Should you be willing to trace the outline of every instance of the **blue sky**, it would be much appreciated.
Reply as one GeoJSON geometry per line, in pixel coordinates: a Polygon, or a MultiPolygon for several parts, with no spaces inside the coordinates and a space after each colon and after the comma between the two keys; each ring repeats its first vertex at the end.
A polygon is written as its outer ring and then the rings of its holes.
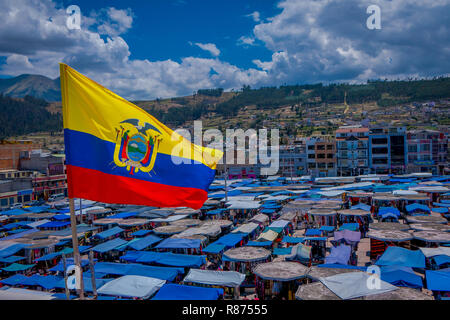
{"type": "Polygon", "coordinates": [[[450,0],[253,0],[128,0],[63,1],[59,0],[1,0],[0,8],[0,77],[16,76],[25,73],[40,74],[53,78],[58,78],[58,62],[64,62],[128,99],[148,99],[186,95],[202,88],[222,87],[226,90],[238,89],[246,84],[254,87],[301,83],[360,82],[378,78],[397,79],[446,75],[450,74],[450,0]],[[67,29],[67,7],[74,4],[80,6],[82,17],[80,30],[67,29]],[[380,8],[381,29],[370,30],[366,24],[369,15],[366,10],[373,3],[380,8]]]}
{"type": "Polygon", "coordinates": [[[252,17],[248,15],[256,11],[260,14],[260,19],[273,16],[282,11],[276,5],[276,1],[255,0],[249,1],[230,0],[224,1],[198,0],[193,1],[183,0],[156,0],[144,1],[140,0],[124,1],[113,1],[98,0],[94,1],[62,1],[64,8],[71,4],[77,4],[84,13],[112,6],[118,9],[124,9],[131,8],[133,12],[133,28],[122,36],[131,48],[131,59],[141,59],[160,60],[171,59],[177,61],[186,56],[211,58],[211,55],[198,47],[188,43],[215,43],[221,52],[221,59],[243,68],[255,67],[251,60],[255,57],[266,60],[271,58],[272,52],[264,47],[263,43],[253,46],[240,46],[236,44],[240,37],[246,34],[250,35],[256,23],[252,17]]]}

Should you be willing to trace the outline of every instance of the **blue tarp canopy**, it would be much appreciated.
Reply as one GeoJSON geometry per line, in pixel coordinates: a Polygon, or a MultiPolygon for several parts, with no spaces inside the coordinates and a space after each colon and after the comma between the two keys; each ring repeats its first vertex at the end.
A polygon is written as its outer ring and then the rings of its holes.
{"type": "Polygon", "coordinates": [[[118,275],[139,275],[151,277],[160,279],[164,280],[173,281],[178,274],[184,273],[184,268],[150,266],[134,263],[123,263],[101,262],[97,262],[94,267],[96,275],[98,273],[118,275]]]}
{"type": "Polygon", "coordinates": [[[228,209],[214,209],[216,210],[211,210],[206,212],[207,215],[215,215],[220,214],[228,209]]]}
{"type": "Polygon", "coordinates": [[[25,265],[24,264],[12,263],[12,264],[4,268],[1,269],[8,272],[12,272],[23,271],[29,269],[35,266],[35,264],[25,265]]]}
{"type": "Polygon", "coordinates": [[[152,300],[218,300],[219,297],[223,295],[223,289],[215,288],[208,288],[192,286],[173,284],[164,284],[160,289],[153,298],[152,300]]]}
{"type": "Polygon", "coordinates": [[[10,230],[15,228],[24,227],[32,228],[26,225],[30,222],[13,222],[15,223],[10,223],[2,226],[0,227],[1,229],[10,230]]]}
{"type": "Polygon", "coordinates": [[[288,255],[292,253],[292,247],[287,247],[289,248],[274,248],[273,250],[273,254],[276,255],[288,255]]]}
{"type": "Polygon", "coordinates": [[[407,205],[406,204],[405,208],[408,213],[420,211],[418,212],[427,212],[429,213],[431,211],[429,207],[422,204],[414,203],[413,204],[407,205]]]}
{"type": "Polygon", "coordinates": [[[14,286],[19,284],[26,279],[27,279],[27,277],[21,274],[16,274],[8,278],[1,280],[0,279],[0,283],[11,286],[14,286]]]}
{"type": "Polygon", "coordinates": [[[1,250],[0,251],[0,257],[5,257],[13,255],[28,246],[24,245],[25,244],[14,244],[10,246],[1,250]]]}
{"type": "Polygon", "coordinates": [[[135,237],[139,237],[144,236],[152,232],[152,230],[149,230],[143,229],[132,233],[131,235],[135,237]]]}
{"type": "Polygon", "coordinates": [[[422,289],[423,285],[422,277],[415,274],[413,270],[409,267],[393,266],[385,266],[381,268],[381,280],[385,281],[393,285],[403,287],[408,287],[418,289],[422,289]]]}
{"type": "Polygon", "coordinates": [[[171,238],[167,238],[158,244],[155,248],[160,249],[187,249],[192,248],[196,249],[200,248],[201,244],[201,240],[199,239],[183,239],[171,238]]]}
{"type": "Polygon", "coordinates": [[[351,207],[350,209],[352,210],[356,210],[358,209],[368,211],[372,210],[371,209],[371,207],[369,205],[361,203],[360,203],[356,205],[351,207]]]}
{"type": "Polygon", "coordinates": [[[347,265],[350,258],[351,252],[351,247],[344,244],[342,244],[336,247],[333,246],[331,249],[331,253],[325,259],[325,263],[328,264],[338,263],[339,264],[347,265]]]}
{"type": "Polygon", "coordinates": [[[431,209],[434,213],[435,212],[444,214],[449,212],[448,208],[440,207],[442,208],[433,208],[431,209]]]}
{"type": "Polygon", "coordinates": [[[298,237],[284,236],[282,240],[283,243],[302,243],[304,241],[304,237],[298,237]]]}
{"type": "Polygon", "coordinates": [[[322,226],[318,229],[326,232],[329,232],[334,231],[335,227],[333,226],[322,226]]]}
{"type": "Polygon", "coordinates": [[[395,214],[391,212],[384,212],[380,214],[381,219],[383,220],[388,218],[392,218],[396,220],[397,222],[398,220],[398,216],[395,214]]]}
{"type": "Polygon", "coordinates": [[[49,211],[50,207],[50,206],[45,205],[43,206],[33,206],[25,208],[26,211],[34,213],[51,212],[49,211]]]}
{"type": "Polygon", "coordinates": [[[220,244],[212,243],[202,250],[204,253],[217,254],[222,253],[225,249],[226,248],[225,245],[220,244]]]}
{"type": "Polygon", "coordinates": [[[433,202],[433,205],[436,206],[441,207],[445,207],[449,208],[450,207],[450,203],[439,203],[433,202]]]}
{"type": "Polygon", "coordinates": [[[358,266],[347,265],[339,264],[333,263],[335,264],[323,264],[317,265],[317,267],[326,268],[346,269],[354,269],[364,271],[366,271],[367,268],[366,267],[358,266]]]}
{"type": "Polygon", "coordinates": [[[386,212],[389,212],[394,214],[398,216],[399,217],[401,216],[400,212],[397,208],[393,207],[380,207],[378,213],[380,215],[386,212]]]}
{"type": "Polygon", "coordinates": [[[55,276],[51,275],[47,276],[43,276],[38,274],[35,274],[29,277],[28,277],[19,283],[17,284],[21,285],[36,286],[40,286],[47,290],[57,288],[55,287],[60,287],[61,282],[64,289],[64,278],[59,276],[55,276]]]}
{"type": "Polygon", "coordinates": [[[30,212],[20,208],[15,208],[17,209],[13,209],[2,211],[2,213],[0,214],[10,216],[20,215],[25,214],[30,212]]]}
{"type": "Polygon", "coordinates": [[[155,263],[169,266],[182,267],[200,267],[207,262],[205,256],[178,254],[157,252],[147,251],[127,251],[125,255],[121,257],[121,259],[132,262],[145,263],[155,263]]]}
{"type": "Polygon", "coordinates": [[[120,219],[127,218],[135,216],[139,214],[138,212],[123,212],[107,217],[109,218],[116,219],[120,219]]]}
{"type": "Polygon", "coordinates": [[[37,227],[38,229],[45,228],[53,228],[64,227],[70,225],[70,221],[52,221],[45,223],[38,226],[37,227]]]}
{"type": "Polygon", "coordinates": [[[202,255],[203,256],[194,255],[180,254],[157,252],[142,252],[142,255],[136,259],[136,262],[141,263],[155,263],[163,265],[178,267],[194,267],[199,268],[206,263],[206,256],[202,255]]]}
{"type": "Polygon", "coordinates": [[[50,253],[40,257],[34,260],[37,261],[44,261],[51,260],[61,255],[59,254],[61,253],[56,252],[54,253],[50,253]]]}
{"type": "Polygon", "coordinates": [[[96,234],[94,237],[102,239],[110,238],[108,237],[114,236],[124,231],[125,230],[117,226],[112,228],[111,228],[102,232],[96,234]]]}
{"type": "Polygon", "coordinates": [[[135,250],[142,250],[147,248],[156,243],[161,241],[162,239],[159,237],[154,235],[150,235],[143,238],[140,238],[127,246],[135,250]]]}
{"type": "Polygon", "coordinates": [[[26,259],[24,258],[26,257],[16,256],[12,255],[14,256],[2,257],[0,257],[0,262],[3,263],[13,263],[18,261],[26,259]]]}
{"type": "Polygon", "coordinates": [[[245,236],[244,234],[238,233],[230,233],[223,236],[216,241],[215,240],[214,244],[218,244],[223,245],[226,247],[233,247],[241,241],[245,236]]]}
{"type": "Polygon", "coordinates": [[[440,266],[444,264],[450,264],[450,256],[446,255],[436,255],[438,256],[434,256],[432,259],[435,261],[436,265],[440,266]]]}
{"type": "Polygon", "coordinates": [[[127,241],[120,238],[116,238],[100,244],[92,248],[92,250],[96,252],[103,253],[113,250],[123,245],[128,243],[127,241]]]}
{"type": "Polygon", "coordinates": [[[305,236],[320,236],[322,235],[322,231],[318,229],[307,229],[305,233],[305,236]]]}
{"type": "Polygon", "coordinates": [[[62,214],[58,214],[54,216],[53,215],[52,219],[60,221],[66,220],[70,220],[70,215],[62,214]]]}
{"type": "Polygon", "coordinates": [[[359,231],[359,224],[357,223],[345,223],[339,227],[339,230],[346,230],[355,231],[359,231]]]}
{"type": "Polygon", "coordinates": [[[250,241],[245,245],[250,246],[264,247],[270,246],[274,243],[271,241],[250,241]]]}
{"type": "MultiPolygon", "coordinates": [[[[64,249],[58,252],[50,253],[35,259],[35,261],[42,261],[51,260],[58,257],[62,255],[63,253],[67,255],[73,253],[73,249],[71,248],[64,248],[64,249]]],[[[79,246],[79,252],[82,253],[91,247],[89,246],[79,246]]]]}
{"type": "Polygon", "coordinates": [[[450,268],[446,268],[448,269],[436,270],[426,270],[426,277],[427,289],[434,291],[450,291],[450,268]]]}
{"type": "Polygon", "coordinates": [[[276,209],[270,208],[267,208],[260,210],[260,213],[266,214],[270,214],[268,215],[275,213],[276,211],[276,209]]]}
{"type": "MultiPolygon", "coordinates": [[[[58,272],[63,272],[64,270],[63,266],[63,262],[61,259],[58,264],[50,269],[49,270],[53,272],[60,271],[58,272]]],[[[68,266],[74,265],[74,259],[72,258],[67,258],[66,261],[67,264],[66,267],[70,267],[68,266]]],[[[89,260],[87,259],[82,259],[81,262],[81,266],[83,267],[88,265],[89,264],[89,260]]]]}
{"type": "Polygon", "coordinates": [[[413,251],[401,247],[391,246],[386,249],[386,250],[378,260],[375,264],[383,266],[392,266],[392,265],[408,267],[417,268],[425,268],[425,257],[423,253],[419,250],[413,251]]]}

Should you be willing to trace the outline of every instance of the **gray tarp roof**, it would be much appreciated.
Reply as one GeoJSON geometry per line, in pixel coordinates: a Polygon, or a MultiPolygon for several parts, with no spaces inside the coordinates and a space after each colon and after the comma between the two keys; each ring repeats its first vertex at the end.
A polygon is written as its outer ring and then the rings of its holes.
{"type": "Polygon", "coordinates": [[[216,285],[220,286],[233,287],[240,286],[245,279],[245,275],[238,272],[232,271],[218,271],[208,270],[194,269],[190,269],[188,275],[184,278],[183,282],[190,282],[211,285],[216,285]]]}
{"type": "Polygon", "coordinates": [[[134,275],[126,275],[119,278],[110,281],[98,289],[98,293],[107,295],[127,297],[149,298],[152,295],[164,285],[166,281],[150,277],[134,275]]]}
{"type": "Polygon", "coordinates": [[[45,292],[41,291],[24,289],[20,288],[9,288],[5,290],[0,290],[0,300],[51,300],[55,299],[55,298],[52,293],[45,292]]]}
{"type": "Polygon", "coordinates": [[[439,255],[445,255],[450,256],[450,247],[439,247],[435,248],[419,248],[426,257],[431,257],[439,255]]]}
{"type": "Polygon", "coordinates": [[[352,299],[360,297],[388,292],[398,288],[380,279],[379,282],[380,285],[379,288],[369,288],[368,284],[370,281],[369,277],[374,276],[364,272],[352,272],[350,273],[343,273],[323,278],[320,278],[320,281],[329,289],[335,294],[342,299],[352,299]]]}

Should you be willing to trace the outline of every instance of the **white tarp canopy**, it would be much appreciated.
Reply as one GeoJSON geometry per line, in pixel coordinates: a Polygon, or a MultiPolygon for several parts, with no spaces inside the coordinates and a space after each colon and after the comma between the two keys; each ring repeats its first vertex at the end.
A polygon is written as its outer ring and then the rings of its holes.
{"type": "Polygon", "coordinates": [[[280,219],[280,220],[273,221],[269,226],[270,227],[284,228],[285,227],[291,222],[289,221],[280,219]]]}
{"type": "Polygon", "coordinates": [[[376,275],[363,272],[352,272],[348,273],[339,274],[323,278],[324,277],[318,278],[322,283],[335,294],[342,299],[352,299],[360,297],[392,291],[398,289],[397,287],[378,278],[379,284],[373,281],[371,277],[376,277],[376,275]]]}
{"type": "Polygon", "coordinates": [[[232,200],[234,201],[228,201],[226,204],[230,206],[226,209],[256,209],[260,207],[262,205],[257,201],[236,201],[232,200]]]}
{"type": "Polygon", "coordinates": [[[159,279],[150,277],[133,275],[127,275],[113,280],[107,283],[98,289],[98,293],[106,295],[126,297],[134,297],[147,299],[157,291],[164,285],[166,281],[159,279]]]}
{"type": "Polygon", "coordinates": [[[264,223],[269,220],[269,217],[267,215],[260,213],[262,214],[258,214],[251,218],[249,221],[256,221],[262,223],[264,223]]]}
{"type": "Polygon", "coordinates": [[[50,222],[50,220],[46,219],[42,219],[44,220],[39,220],[28,224],[26,225],[32,228],[35,228],[39,226],[40,225],[44,224],[48,222],[50,222]]]}
{"type": "Polygon", "coordinates": [[[261,234],[257,239],[256,241],[272,241],[272,242],[278,237],[278,233],[272,230],[268,230],[265,232],[261,233],[261,234]]]}
{"type": "Polygon", "coordinates": [[[248,234],[251,233],[259,227],[259,225],[255,223],[251,222],[249,223],[243,224],[237,228],[232,231],[232,233],[244,233],[248,234]]]}
{"type": "MultiPolygon", "coordinates": [[[[254,201],[255,197],[254,195],[250,195],[246,196],[244,195],[240,195],[238,196],[228,196],[228,200],[229,202],[244,201],[254,201]]],[[[226,200],[225,196],[222,200],[222,201],[226,201],[226,200]]]]}
{"type": "Polygon", "coordinates": [[[450,190],[450,189],[447,188],[442,186],[417,186],[419,187],[415,187],[409,188],[409,190],[420,191],[422,191],[430,193],[442,193],[449,192],[450,190]]]}
{"type": "Polygon", "coordinates": [[[443,255],[450,256],[450,247],[439,247],[435,248],[419,248],[422,252],[427,258],[439,255],[443,255]]]}
{"type": "Polygon", "coordinates": [[[187,215],[173,215],[166,218],[158,218],[148,220],[151,222],[171,222],[183,219],[189,216],[187,215]]]}
{"type": "Polygon", "coordinates": [[[326,197],[335,197],[340,195],[346,192],[343,190],[338,190],[334,191],[321,191],[317,193],[326,197]]]}
{"type": "Polygon", "coordinates": [[[415,195],[420,194],[416,191],[412,190],[395,190],[391,193],[393,193],[393,195],[415,195]]]}
{"type": "Polygon", "coordinates": [[[279,195],[281,196],[270,196],[265,198],[264,201],[283,201],[290,198],[290,196],[285,196],[279,195]]]}
{"type": "Polygon", "coordinates": [[[0,300],[51,300],[56,299],[53,295],[52,293],[41,291],[33,290],[18,288],[12,288],[12,287],[5,290],[0,290],[0,300]]]}
{"type": "Polygon", "coordinates": [[[205,224],[198,227],[192,227],[187,229],[183,231],[177,235],[177,238],[183,238],[183,236],[188,236],[188,237],[196,235],[202,235],[210,237],[214,237],[219,235],[222,231],[220,225],[214,224],[205,224]]]}
{"type": "Polygon", "coordinates": [[[230,287],[236,287],[241,285],[245,278],[245,275],[238,272],[232,271],[218,271],[208,270],[194,269],[190,269],[188,275],[184,278],[183,282],[190,282],[210,285],[214,285],[230,287]]]}
{"type": "Polygon", "coordinates": [[[349,184],[333,187],[326,188],[322,188],[321,191],[325,191],[342,190],[356,189],[360,188],[367,187],[374,185],[374,183],[370,182],[358,182],[360,183],[355,183],[349,184]]]}

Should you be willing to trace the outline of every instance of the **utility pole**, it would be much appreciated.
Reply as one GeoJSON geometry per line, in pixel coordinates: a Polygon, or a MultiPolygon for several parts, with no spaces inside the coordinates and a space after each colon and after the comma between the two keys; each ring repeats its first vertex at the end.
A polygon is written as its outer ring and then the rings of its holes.
{"type": "Polygon", "coordinates": [[[82,211],[82,200],[80,197],[79,202],[79,207],[80,207],[79,211],[80,213],[80,217],[79,222],[81,223],[83,222],[82,211]]]}
{"type": "Polygon", "coordinates": [[[84,285],[81,264],[81,259],[78,246],[77,227],[76,219],[75,214],[75,210],[74,199],[69,197],[70,217],[72,235],[72,239],[74,259],[74,262],[76,266],[79,270],[81,275],[81,279],[77,279],[77,281],[81,282],[79,284],[80,288],[79,293],[80,300],[84,300],[84,285]]]}
{"type": "Polygon", "coordinates": [[[227,185],[227,179],[228,171],[226,161],[225,159],[224,167],[225,173],[224,171],[225,191],[225,202],[228,202],[228,198],[227,185]]]}

